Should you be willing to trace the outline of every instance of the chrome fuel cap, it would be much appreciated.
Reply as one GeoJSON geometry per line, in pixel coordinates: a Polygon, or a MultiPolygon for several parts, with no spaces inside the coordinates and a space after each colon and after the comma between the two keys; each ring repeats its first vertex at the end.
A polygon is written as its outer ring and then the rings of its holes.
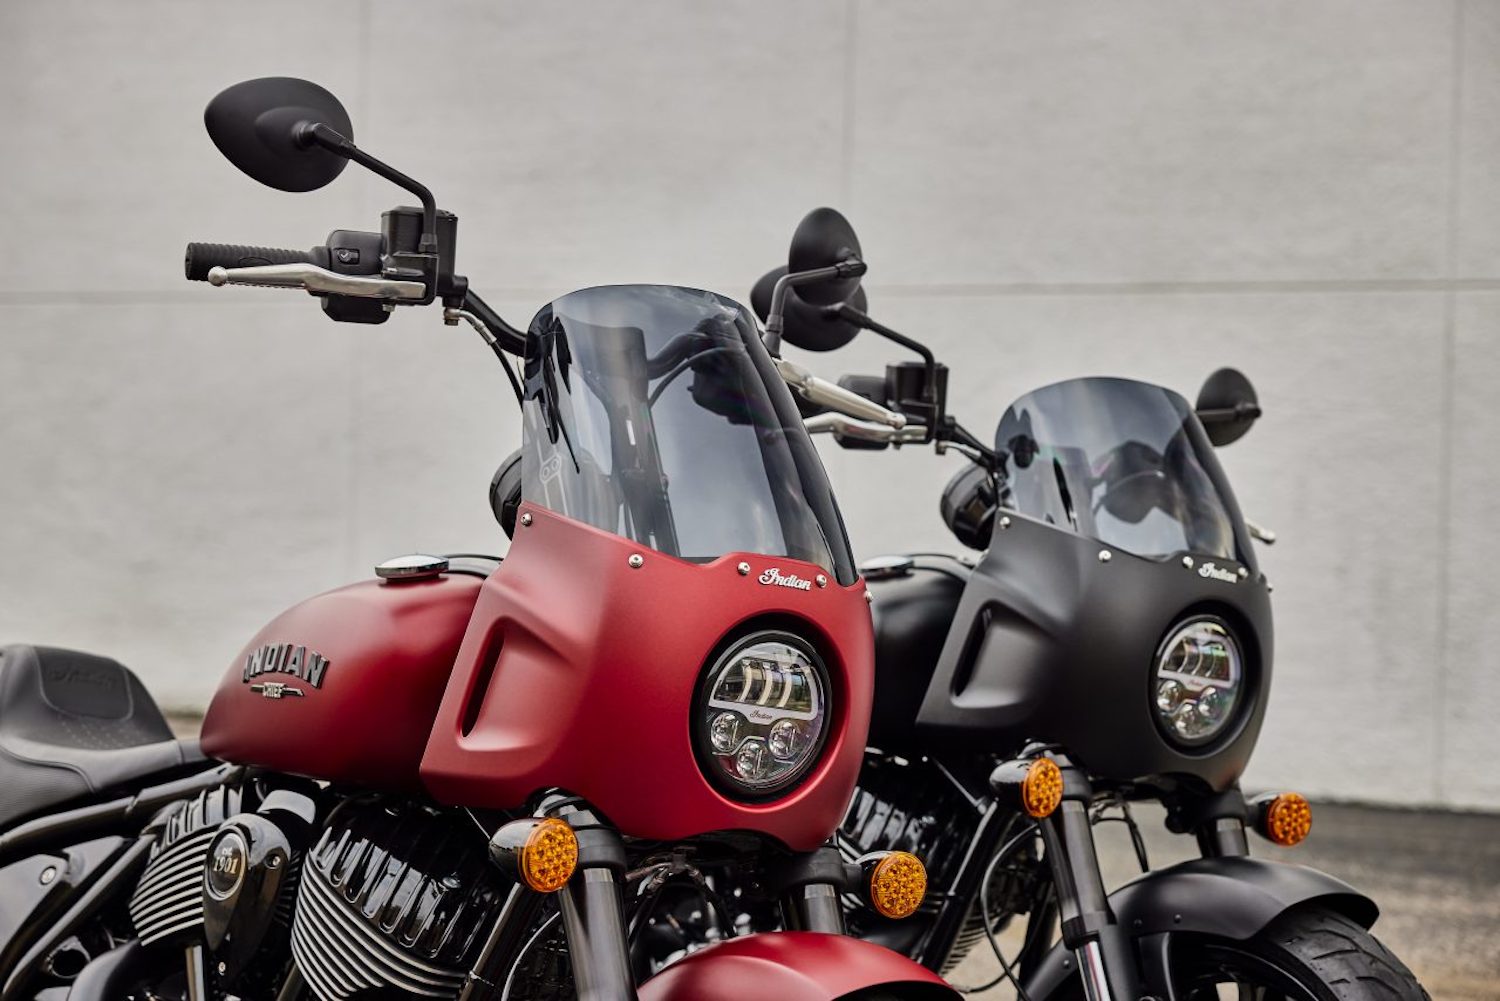
{"type": "Polygon", "coordinates": [[[381,580],[398,581],[407,581],[434,578],[448,570],[450,564],[446,558],[432,555],[414,553],[389,559],[375,566],[374,572],[381,580]]]}

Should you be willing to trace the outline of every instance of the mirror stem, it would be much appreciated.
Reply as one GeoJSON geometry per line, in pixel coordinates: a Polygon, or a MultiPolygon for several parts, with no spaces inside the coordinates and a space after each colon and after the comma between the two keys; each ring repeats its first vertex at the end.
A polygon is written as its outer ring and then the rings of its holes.
{"type": "Polygon", "coordinates": [[[790,272],[778,279],[774,287],[766,320],[766,347],[773,357],[779,357],[781,338],[786,297],[793,287],[838,278],[856,278],[865,274],[868,266],[859,258],[849,257],[831,266],[798,272],[790,272]]]}
{"type": "Polygon", "coordinates": [[[423,212],[423,231],[419,239],[418,252],[425,254],[437,254],[439,249],[436,234],[436,202],[430,190],[424,185],[361,150],[336,130],[322,123],[302,123],[295,130],[294,139],[302,146],[314,144],[360,165],[413,194],[420,200],[423,212]]]}
{"type": "Polygon", "coordinates": [[[925,363],[925,374],[922,400],[926,403],[934,403],[936,399],[936,360],[932,352],[923,344],[880,323],[847,302],[825,307],[825,315],[840,318],[857,326],[870,331],[910,350],[922,357],[925,363]]]}

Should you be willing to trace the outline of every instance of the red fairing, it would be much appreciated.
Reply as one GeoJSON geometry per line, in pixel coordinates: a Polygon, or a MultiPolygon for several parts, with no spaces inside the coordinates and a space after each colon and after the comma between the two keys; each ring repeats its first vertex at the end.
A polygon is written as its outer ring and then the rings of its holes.
{"type": "Polygon", "coordinates": [[[692,953],[647,981],[639,990],[639,1001],[726,1001],[773,998],[777,1001],[829,1001],[856,991],[883,986],[902,986],[901,996],[915,1000],[959,997],[936,973],[889,949],[853,937],[807,932],[779,932],[733,938],[692,953]]]}
{"type": "Polygon", "coordinates": [[[422,762],[422,779],[439,802],[475,807],[518,808],[536,791],[555,786],[586,798],[627,836],[673,841],[706,832],[736,829],[762,832],[797,850],[815,849],[834,832],[851,797],[867,735],[873,683],[873,632],[863,584],[795,589],[759,583],[760,574],[771,568],[812,581],[823,569],[783,557],[732,554],[705,565],[679,560],[528,504],[506,561],[484,584],[422,762]],[[694,690],[708,657],[727,634],[767,615],[797,619],[797,630],[820,650],[831,676],[834,714],[821,760],[801,783],[779,799],[754,804],[735,801],[708,784],[695,759],[690,732],[694,690]]]}
{"type": "Polygon", "coordinates": [[[430,580],[399,583],[363,582],[319,595],[292,607],[263,628],[233,663],[213,699],[203,724],[201,742],[205,753],[222,760],[384,790],[420,792],[418,769],[435,715],[479,591],[480,579],[454,574],[430,580]]]}

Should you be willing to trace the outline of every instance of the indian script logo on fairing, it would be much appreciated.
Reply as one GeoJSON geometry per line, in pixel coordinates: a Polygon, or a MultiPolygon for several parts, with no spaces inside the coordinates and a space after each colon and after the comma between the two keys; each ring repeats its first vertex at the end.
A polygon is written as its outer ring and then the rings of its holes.
{"type": "MultiPolygon", "coordinates": [[[[247,654],[242,674],[242,682],[250,682],[252,678],[267,674],[281,674],[305,681],[314,688],[321,688],[330,662],[322,655],[306,647],[293,644],[266,644],[247,654]]],[[[305,696],[305,692],[282,681],[265,681],[250,685],[250,690],[270,699],[305,696]]]]}
{"type": "Polygon", "coordinates": [[[811,590],[812,582],[798,577],[794,574],[790,575],[783,575],[778,568],[773,567],[765,570],[758,578],[760,585],[773,585],[806,591],[811,590]]]}
{"type": "Polygon", "coordinates": [[[1233,571],[1218,567],[1215,563],[1206,562],[1197,570],[1200,576],[1230,583],[1238,583],[1239,576],[1233,571]]]}

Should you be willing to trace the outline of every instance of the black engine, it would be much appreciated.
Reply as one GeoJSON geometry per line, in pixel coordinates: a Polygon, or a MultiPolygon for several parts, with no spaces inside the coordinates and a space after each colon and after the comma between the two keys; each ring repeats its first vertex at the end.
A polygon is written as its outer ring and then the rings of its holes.
{"type": "MultiPolygon", "coordinates": [[[[852,901],[845,914],[852,933],[908,952],[931,931],[943,896],[957,889],[968,853],[973,850],[984,813],[971,793],[956,776],[929,758],[913,761],[872,751],[867,754],[856,794],[837,835],[839,847],[849,861],[872,850],[908,850],[925,861],[928,872],[928,898],[916,915],[901,922],[886,920],[852,901]]],[[[991,873],[989,892],[991,928],[996,927],[1003,914],[1021,912],[1032,906],[1036,860],[1029,846],[1022,846],[1006,865],[991,873]]],[[[974,906],[957,931],[942,972],[947,974],[984,937],[984,923],[976,893],[974,906]]]]}

